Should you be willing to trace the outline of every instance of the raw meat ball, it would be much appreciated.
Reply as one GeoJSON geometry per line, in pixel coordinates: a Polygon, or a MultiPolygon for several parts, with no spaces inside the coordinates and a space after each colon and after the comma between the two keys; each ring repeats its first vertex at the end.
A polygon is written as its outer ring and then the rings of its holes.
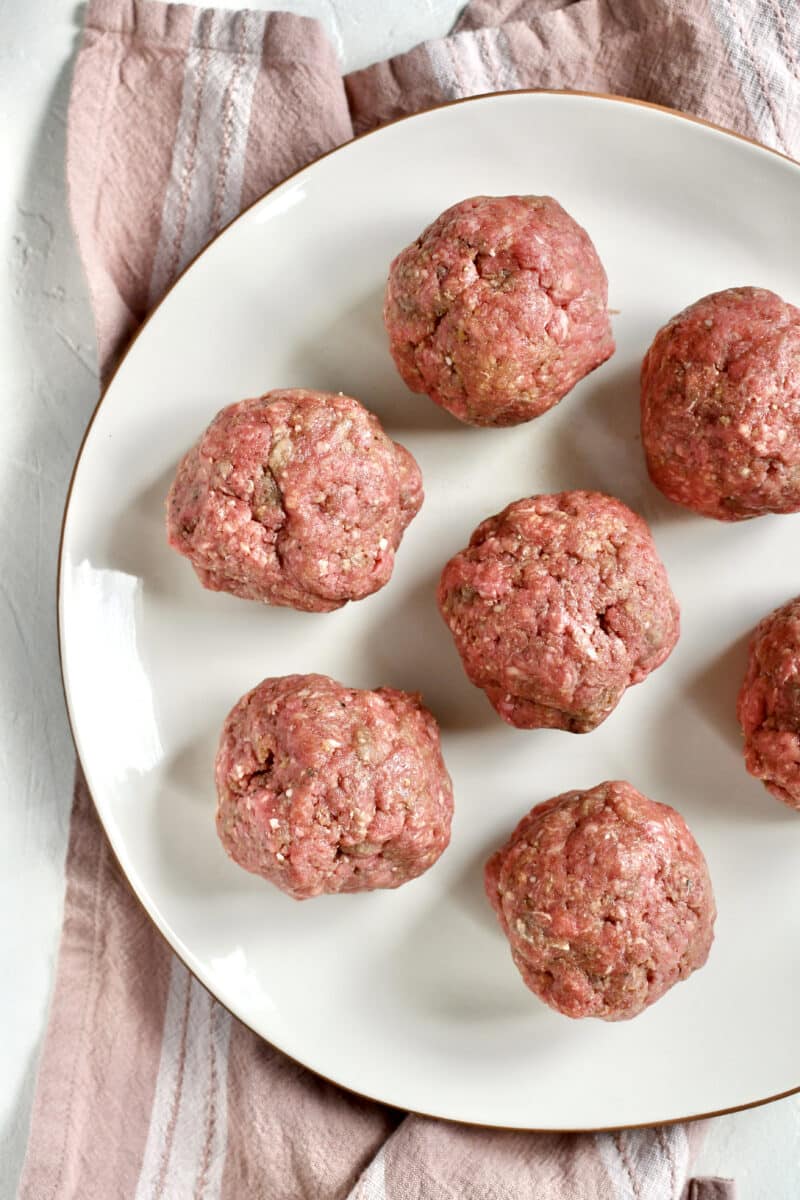
{"type": "Polygon", "coordinates": [[[350,689],[325,676],[313,674],[266,679],[236,704],[224,725],[216,761],[217,830],[225,850],[242,868],[260,875],[297,900],[322,894],[398,887],[422,874],[437,860],[449,843],[453,801],[451,782],[442,758],[437,724],[418,696],[382,687],[374,691],[350,689]]]}
{"type": "Polygon", "coordinates": [[[800,810],[800,597],[771,612],[758,626],[750,644],[747,670],[738,698],[737,713],[745,738],[745,757],[747,770],[762,781],[771,793],[788,805],[800,810]]]}
{"type": "Polygon", "coordinates": [[[800,310],[765,289],[742,286],[706,296],[676,316],[658,332],[643,361],[641,376],[642,436],[650,477],[666,497],[699,513],[725,521],[737,521],[766,514],[800,511],[800,310]]]}
{"type": "Polygon", "coordinates": [[[467,199],[447,210],[391,263],[383,313],[393,358],[408,388],[425,394],[460,419],[472,425],[510,426],[535,418],[557,403],[576,383],[610,357],[615,349],[607,307],[607,276],[589,236],[552,197],[530,196],[481,196],[467,199]]]}
{"type": "Polygon", "coordinates": [[[520,728],[552,727],[582,734],[595,728],[612,712],[628,686],[642,681],[667,658],[679,637],[679,610],[646,522],[620,501],[602,493],[574,491],[519,500],[477,527],[467,548],[453,557],[444,568],[438,591],[439,609],[451,630],[468,676],[485,694],[504,720],[520,728]]]}
{"type": "Polygon", "coordinates": [[[382,588],[392,575],[395,553],[405,530],[424,500],[420,470],[409,451],[389,439],[376,418],[352,397],[297,389],[274,391],[224,408],[181,462],[166,503],[169,545],[189,559],[204,587],[267,603],[323,613],[337,609],[349,600],[360,599],[382,588]]]}
{"type": "Polygon", "coordinates": [[[551,1007],[572,1018],[593,1016],[612,1021],[634,1017],[706,962],[711,945],[716,908],[705,858],[681,816],[672,808],[645,797],[625,781],[603,783],[587,791],[570,791],[536,806],[521,821],[507,843],[490,858],[485,869],[485,890],[511,946],[512,957],[526,985],[551,1007]]]}

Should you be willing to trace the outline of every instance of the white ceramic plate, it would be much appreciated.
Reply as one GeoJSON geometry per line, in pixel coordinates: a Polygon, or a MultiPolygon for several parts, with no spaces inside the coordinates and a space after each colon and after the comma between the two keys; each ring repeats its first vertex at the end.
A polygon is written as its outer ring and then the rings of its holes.
{"type": "Polygon", "coordinates": [[[800,989],[800,820],[744,772],[734,711],[748,632],[762,615],[800,590],[799,517],[773,517],[726,527],[666,503],[647,481],[638,435],[637,366],[655,331],[673,313],[703,294],[735,284],[760,284],[800,302],[796,252],[800,170],[786,159],[675,114],[604,98],[512,93],[430,111],[351,144],[296,175],[245,213],[200,257],[163,302],[127,356],[97,411],[77,468],[64,528],[60,609],[64,676],[76,741],[94,799],[119,861],[150,915],[181,957],[220,1000],[261,1035],[323,1075],[372,1097],[437,1116],[522,1128],[592,1128],[667,1120],[758,1102],[800,1084],[797,1000],[800,989]],[[451,848],[425,877],[399,890],[296,903],[228,861],[215,836],[212,766],[219,726],[235,699],[266,675],[321,671],[351,685],[420,689],[440,722],[457,801],[451,848]],[[294,385],[353,393],[418,457],[428,498],[402,543],[392,583],[376,596],[324,617],[268,608],[201,590],[188,564],[166,548],[163,501],[177,460],[221,406],[242,397],[294,385]],[[577,486],[614,492],[649,520],[683,610],[683,635],[668,664],[627,694],[608,722],[589,736],[507,729],[466,679],[433,599],[439,569],[481,519],[523,495],[577,486]],[[447,205],[483,191],[552,193],[588,229],[608,270],[618,351],[547,416],[514,429],[472,431],[404,388],[391,363],[381,322],[381,294],[390,258],[447,205]],[[566,789],[621,777],[682,811],[707,855],[720,907],[716,941],[707,966],[632,1023],[571,1022],[546,1008],[522,984],[482,891],[482,861],[531,805],[566,789]]]}

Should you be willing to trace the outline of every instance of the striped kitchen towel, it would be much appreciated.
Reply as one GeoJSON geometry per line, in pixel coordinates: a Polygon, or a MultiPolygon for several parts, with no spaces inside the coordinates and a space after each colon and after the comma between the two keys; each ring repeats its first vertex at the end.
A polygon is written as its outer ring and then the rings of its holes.
{"type": "MultiPolygon", "coordinates": [[[[621,93],[678,107],[800,157],[800,16],[793,0],[472,0],[452,35],[344,78],[318,23],[286,14],[202,10],[141,0],[89,0],[70,104],[67,175],[73,221],[91,292],[103,375],[106,379],[137,326],[191,257],[244,206],[297,167],[357,132],[443,100],[486,91],[538,86],[621,93]]],[[[119,873],[78,772],[66,870],[65,917],[57,977],[38,1081],[21,1200],[203,1197],[352,1200],[523,1200],[680,1200],[702,1128],[697,1125],[593,1135],[542,1135],[481,1130],[403,1114],[349,1095],[304,1070],[250,1033],[211,998],[164,945],[119,873]]],[[[732,1196],[726,1182],[693,1180],[687,1193],[694,1200],[732,1196]]]]}

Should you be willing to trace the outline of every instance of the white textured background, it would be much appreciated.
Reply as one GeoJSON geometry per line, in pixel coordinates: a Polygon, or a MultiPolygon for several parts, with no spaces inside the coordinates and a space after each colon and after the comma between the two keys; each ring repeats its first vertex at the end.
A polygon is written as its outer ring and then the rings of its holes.
{"type": "MultiPolygon", "coordinates": [[[[91,315],[67,217],[63,173],[66,109],[81,10],[72,0],[0,0],[0,176],[3,198],[2,224],[3,276],[0,286],[0,751],[0,779],[6,790],[0,801],[0,948],[4,963],[0,999],[0,1200],[13,1197],[23,1155],[38,1058],[53,975],[63,899],[63,872],[74,755],[63,706],[55,638],[55,573],[61,510],[74,457],[98,391],[91,315]]],[[[715,1121],[699,1166],[702,1171],[736,1176],[740,1200],[793,1200],[800,1195],[800,1099],[795,1098],[715,1121]]],[[[282,8],[322,19],[348,70],[447,32],[461,6],[460,0],[287,0],[282,4],[249,0],[249,8],[282,8]]],[[[235,0],[217,0],[218,7],[241,7],[235,0]]],[[[765,995],[765,1020],[769,1020],[769,998],[765,995]]]]}

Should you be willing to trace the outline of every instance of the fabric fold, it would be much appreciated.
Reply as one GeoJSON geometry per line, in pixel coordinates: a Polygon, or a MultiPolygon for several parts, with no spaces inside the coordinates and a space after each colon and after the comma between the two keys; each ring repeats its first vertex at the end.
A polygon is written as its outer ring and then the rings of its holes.
{"type": "Polygon", "coordinates": [[[68,126],[67,177],[71,213],[91,296],[103,376],[107,378],[134,332],[171,283],[209,239],[258,196],[304,163],[353,136],[342,79],[335,56],[318,22],[290,14],[201,9],[146,0],[91,0],[74,74],[68,126]]]}
{"type": "MultiPolygon", "coordinates": [[[[474,8],[470,5],[456,35],[419,45],[406,54],[349,75],[345,84],[357,133],[416,110],[415,97],[422,96],[426,105],[491,91],[524,88],[562,89],[621,95],[679,109],[754,137],[764,134],[751,114],[742,83],[709,5],[700,0],[676,0],[670,4],[659,0],[576,0],[568,4],[495,4],[486,0],[477,9],[510,14],[507,20],[475,28],[468,19],[474,8]]],[[[790,118],[788,114],[770,141],[785,149],[790,118]]]]}

